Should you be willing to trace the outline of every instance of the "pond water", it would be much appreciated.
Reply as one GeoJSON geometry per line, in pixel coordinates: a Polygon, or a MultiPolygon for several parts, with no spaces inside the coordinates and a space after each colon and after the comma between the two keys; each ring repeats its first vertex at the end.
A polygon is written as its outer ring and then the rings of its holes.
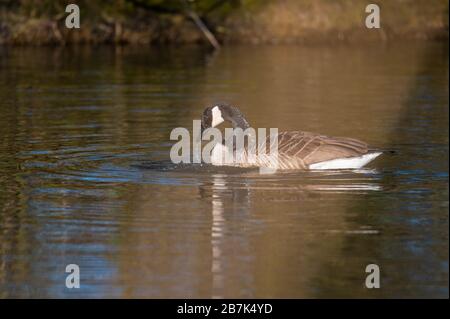
{"type": "Polygon", "coordinates": [[[360,46],[272,46],[228,47],[215,54],[197,47],[155,49],[127,47],[28,48],[0,48],[0,298],[20,297],[207,298],[233,297],[237,298],[400,297],[448,297],[448,217],[449,203],[448,124],[449,107],[448,76],[448,45],[429,42],[360,46]],[[307,131],[358,138],[374,145],[396,150],[396,154],[380,156],[363,171],[283,172],[262,176],[258,171],[169,165],[170,133],[174,127],[192,127],[192,119],[199,119],[204,107],[222,101],[233,103],[243,111],[252,126],[307,131]],[[81,274],[80,289],[68,289],[65,285],[67,264],[78,264],[81,274]],[[367,264],[376,264],[380,267],[381,287],[373,290],[365,287],[367,264]]]}

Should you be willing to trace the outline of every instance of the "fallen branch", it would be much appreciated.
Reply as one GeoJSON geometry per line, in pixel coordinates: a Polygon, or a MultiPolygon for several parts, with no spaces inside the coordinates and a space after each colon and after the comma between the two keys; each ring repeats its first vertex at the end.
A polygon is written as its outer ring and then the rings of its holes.
{"type": "Polygon", "coordinates": [[[216,50],[220,49],[220,45],[213,33],[211,32],[203,22],[199,16],[193,11],[187,8],[186,13],[192,20],[193,20],[196,25],[202,32],[205,36],[209,42],[216,50]]]}

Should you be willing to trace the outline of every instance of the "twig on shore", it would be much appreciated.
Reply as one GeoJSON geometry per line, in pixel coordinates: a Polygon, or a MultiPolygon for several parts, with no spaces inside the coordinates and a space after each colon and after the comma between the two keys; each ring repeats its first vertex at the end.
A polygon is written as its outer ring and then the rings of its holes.
{"type": "Polygon", "coordinates": [[[216,50],[220,49],[220,45],[213,33],[211,32],[203,22],[199,16],[193,11],[187,8],[186,12],[189,17],[193,20],[196,25],[202,32],[205,36],[209,42],[216,50]]]}

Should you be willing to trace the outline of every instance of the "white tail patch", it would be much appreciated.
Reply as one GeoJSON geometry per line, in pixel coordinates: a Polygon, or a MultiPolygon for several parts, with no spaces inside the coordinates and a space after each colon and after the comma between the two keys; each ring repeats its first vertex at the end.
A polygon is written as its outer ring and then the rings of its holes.
{"type": "Polygon", "coordinates": [[[381,152],[375,152],[367,154],[358,157],[340,158],[322,162],[320,162],[309,165],[309,169],[315,170],[338,169],[356,169],[361,168],[373,160],[377,157],[383,153],[381,152]]]}

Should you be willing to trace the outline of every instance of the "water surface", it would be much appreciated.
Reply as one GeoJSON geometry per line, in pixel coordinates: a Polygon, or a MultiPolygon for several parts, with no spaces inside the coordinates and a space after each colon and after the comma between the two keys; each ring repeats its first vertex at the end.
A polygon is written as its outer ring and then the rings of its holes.
{"type": "Polygon", "coordinates": [[[150,49],[146,48],[0,48],[0,297],[142,297],[146,298],[187,297],[281,297],[300,298],[335,297],[448,297],[448,47],[437,43],[407,44],[380,46],[314,46],[231,47],[214,54],[199,48],[150,49]],[[204,107],[222,100],[238,105],[254,127],[277,127],[281,130],[306,130],[331,135],[356,137],[375,145],[397,150],[397,154],[380,157],[362,171],[290,172],[262,175],[253,170],[220,169],[208,167],[175,167],[168,165],[171,130],[177,126],[191,128],[193,119],[199,119],[204,107]],[[365,266],[374,262],[381,268],[381,289],[365,289],[365,266]],[[81,289],[65,288],[66,264],[79,264],[81,272],[81,289]]]}

